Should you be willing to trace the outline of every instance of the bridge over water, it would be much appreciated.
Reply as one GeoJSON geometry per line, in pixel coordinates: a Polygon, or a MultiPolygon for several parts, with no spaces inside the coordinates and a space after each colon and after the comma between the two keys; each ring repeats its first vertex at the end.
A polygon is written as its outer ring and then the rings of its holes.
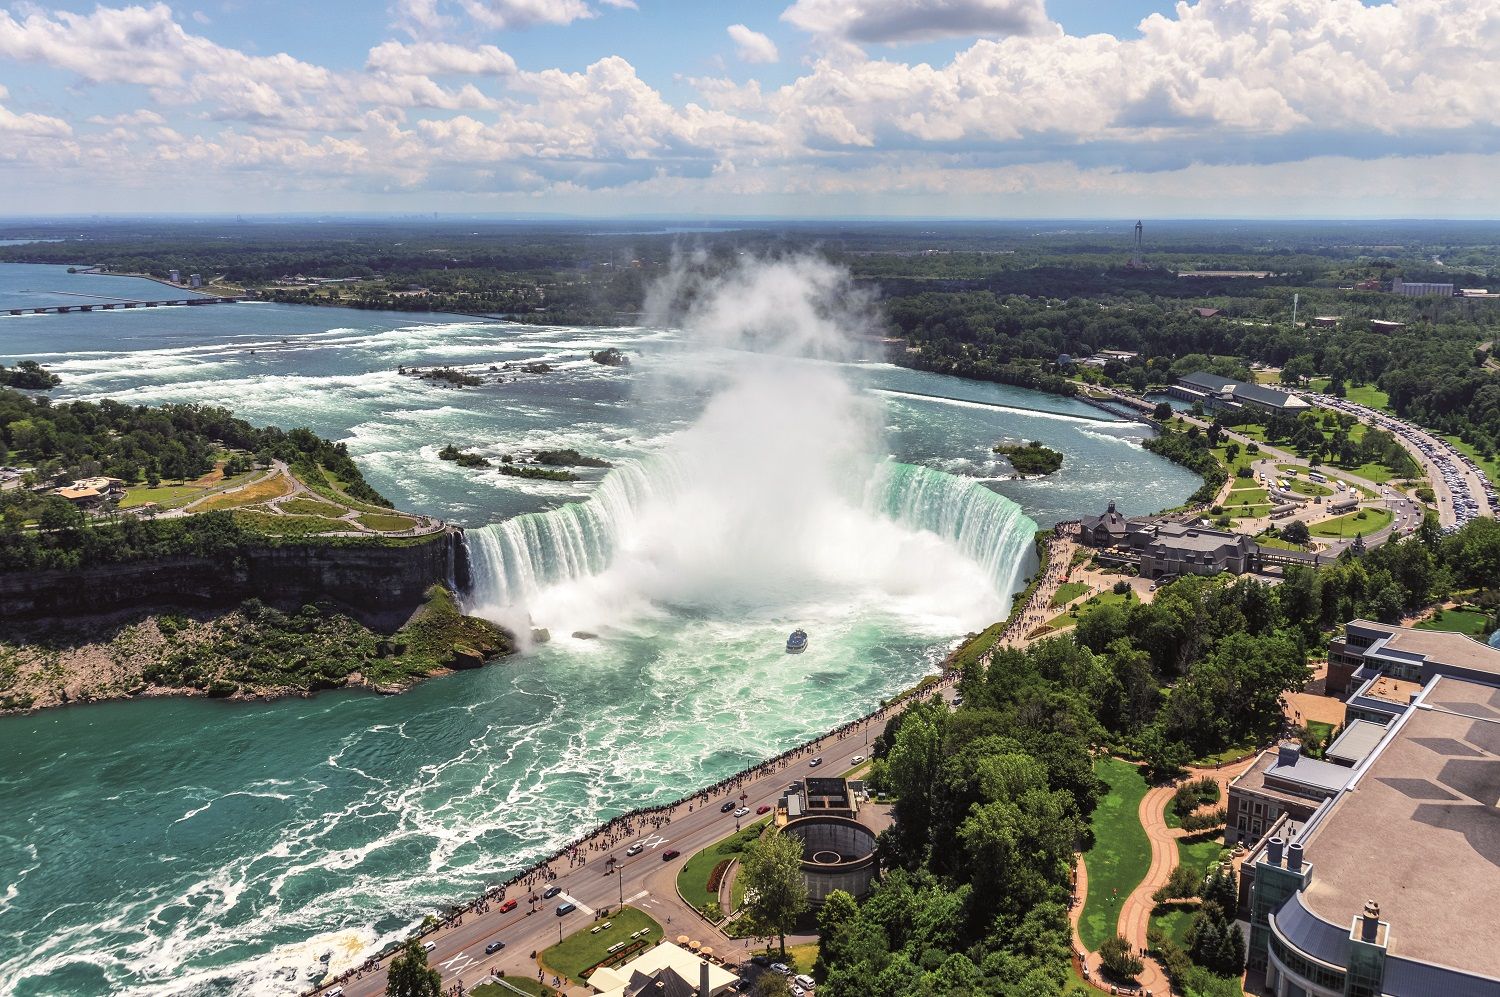
{"type": "Polygon", "coordinates": [[[196,296],[188,298],[173,298],[150,300],[135,300],[129,299],[87,303],[10,307],[0,309],[5,314],[13,316],[37,314],[64,314],[74,312],[84,312],[179,306],[195,306],[236,303],[247,299],[243,297],[229,296],[196,296]]]}

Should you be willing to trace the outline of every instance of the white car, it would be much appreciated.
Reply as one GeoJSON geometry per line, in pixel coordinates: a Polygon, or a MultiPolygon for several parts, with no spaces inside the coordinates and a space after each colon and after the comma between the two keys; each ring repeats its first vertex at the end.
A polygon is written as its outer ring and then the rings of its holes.
{"type": "Polygon", "coordinates": [[[735,818],[742,818],[748,815],[750,811],[748,807],[741,807],[735,811],[735,818]]]}
{"type": "Polygon", "coordinates": [[[769,968],[773,971],[784,976],[789,976],[792,974],[792,970],[785,964],[777,962],[772,964],[769,968]]]}
{"type": "Polygon", "coordinates": [[[815,986],[815,981],[809,975],[804,974],[794,977],[794,982],[802,987],[806,989],[813,989],[815,986]]]}
{"type": "Polygon", "coordinates": [[[806,997],[807,991],[799,985],[794,984],[790,986],[790,991],[793,997],[806,997]]]}
{"type": "Polygon", "coordinates": [[[626,856],[634,856],[639,854],[644,850],[644,846],[638,842],[626,849],[626,856]]]}
{"type": "Polygon", "coordinates": [[[852,764],[859,764],[866,760],[866,756],[862,755],[855,755],[851,760],[852,764]]]}

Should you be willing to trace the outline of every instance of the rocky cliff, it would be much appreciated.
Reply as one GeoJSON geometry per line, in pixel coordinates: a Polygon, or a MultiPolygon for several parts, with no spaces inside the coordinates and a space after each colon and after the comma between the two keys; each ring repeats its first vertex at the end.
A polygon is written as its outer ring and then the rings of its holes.
{"type": "Polygon", "coordinates": [[[409,545],[356,544],[342,545],[270,545],[247,548],[222,560],[180,557],[107,565],[76,571],[0,573],[0,621],[101,614],[118,610],[160,606],[231,605],[252,597],[277,605],[333,601],[362,618],[402,620],[421,604],[431,584],[449,585],[461,571],[462,535],[452,530],[409,545]]]}

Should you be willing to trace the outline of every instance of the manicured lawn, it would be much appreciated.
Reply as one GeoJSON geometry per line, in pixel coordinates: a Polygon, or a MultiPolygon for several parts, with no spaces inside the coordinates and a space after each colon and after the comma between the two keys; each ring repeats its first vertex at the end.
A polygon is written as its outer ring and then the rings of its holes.
{"type": "Polygon", "coordinates": [[[1237,487],[1230,493],[1226,506],[1256,505],[1268,503],[1269,495],[1267,490],[1250,482],[1244,487],[1237,487]]]}
{"type": "MultiPolygon", "coordinates": [[[[561,942],[544,950],[541,957],[545,967],[580,984],[584,984],[584,974],[609,955],[608,948],[620,942],[628,942],[630,935],[643,928],[648,931],[638,939],[647,943],[640,951],[655,945],[663,936],[662,928],[656,921],[640,910],[627,906],[620,909],[602,922],[584,921],[579,928],[561,942]],[[605,922],[612,924],[609,928],[593,934],[592,929],[605,922]]],[[[576,923],[583,919],[575,912],[570,918],[576,923]]]]}
{"type": "Polygon", "coordinates": [[[411,529],[416,526],[416,521],[408,517],[388,514],[365,513],[357,517],[359,522],[368,528],[385,532],[398,532],[411,529]]]}
{"type": "Polygon", "coordinates": [[[1279,537],[1272,537],[1262,533],[1254,538],[1257,543],[1263,546],[1278,549],[1300,551],[1306,549],[1298,545],[1293,544],[1279,537]]]}
{"type": "Polygon", "coordinates": [[[347,512],[344,508],[321,500],[306,498],[296,498],[280,503],[279,507],[283,512],[294,515],[320,516],[330,518],[337,518],[347,512]]]}
{"type": "Polygon", "coordinates": [[[1351,538],[1357,535],[1367,536],[1384,528],[1390,524],[1394,515],[1387,509],[1363,509],[1311,526],[1310,531],[1314,537],[1328,537],[1351,538]]]}
{"type": "Polygon", "coordinates": [[[1394,475],[1389,468],[1382,464],[1373,462],[1356,466],[1334,465],[1346,473],[1357,476],[1378,484],[1383,484],[1391,480],[1394,475]]]}
{"type": "Polygon", "coordinates": [[[1488,618],[1484,613],[1465,609],[1450,609],[1442,612],[1440,618],[1428,618],[1415,625],[1417,629],[1460,633],[1484,639],[1489,634],[1488,618]]]}
{"type": "Polygon", "coordinates": [[[349,524],[320,517],[298,516],[281,516],[250,510],[238,510],[232,514],[246,526],[268,535],[285,536],[303,536],[348,530],[349,524]]]}
{"type": "Polygon", "coordinates": [[[216,490],[242,484],[265,472],[259,470],[247,472],[228,479],[223,479],[220,465],[207,475],[190,482],[163,483],[154,488],[142,485],[129,487],[119,505],[122,509],[138,506],[148,502],[155,502],[164,509],[179,508],[216,490]]]}
{"type": "Polygon", "coordinates": [[[1151,850],[1149,840],[1139,820],[1139,807],[1148,787],[1137,766],[1115,759],[1104,759],[1095,764],[1095,772],[1109,787],[1092,815],[1093,845],[1084,855],[1088,880],[1088,893],[1079,923],[1080,939],[1089,951],[1097,951],[1105,939],[1117,933],[1120,913],[1125,900],[1149,869],[1151,850]]]}
{"type": "MultiPolygon", "coordinates": [[[[771,819],[768,815],[696,853],[684,864],[677,877],[678,890],[689,903],[701,911],[710,903],[718,902],[718,891],[709,892],[707,888],[708,881],[716,865],[722,860],[736,858],[757,838],[771,819]]],[[[723,815],[726,822],[732,818],[728,815],[723,815]]]]}
{"type": "Polygon", "coordinates": [[[1389,411],[1390,407],[1388,394],[1374,385],[1362,385],[1358,386],[1346,386],[1345,398],[1349,401],[1375,409],[1389,411]]]}
{"type": "MultiPolygon", "coordinates": [[[[1117,595],[1110,589],[1106,589],[1079,605],[1048,620],[1046,625],[1056,630],[1066,629],[1075,625],[1078,620],[1097,607],[1114,604],[1124,604],[1127,600],[1127,595],[1117,595]],[[1077,616],[1071,615],[1076,612],[1077,616]]],[[[1134,593],[1129,593],[1129,599],[1134,602],[1134,593]]]]}
{"type": "Polygon", "coordinates": [[[1334,489],[1311,481],[1296,479],[1289,481],[1292,492],[1308,496],[1328,496],[1334,494],[1334,489]]]}
{"type": "Polygon", "coordinates": [[[1062,606],[1083,595],[1089,591],[1089,586],[1080,582],[1065,582],[1060,584],[1050,603],[1054,607],[1062,606]]]}

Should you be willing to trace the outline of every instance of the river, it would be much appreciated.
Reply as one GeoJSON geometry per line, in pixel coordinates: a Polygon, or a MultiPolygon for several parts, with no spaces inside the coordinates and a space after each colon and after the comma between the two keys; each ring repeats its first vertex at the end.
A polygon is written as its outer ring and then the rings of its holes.
{"type": "MultiPolygon", "coordinates": [[[[1067,399],[903,369],[865,355],[764,368],[740,350],[695,346],[673,331],[632,327],[572,329],[434,316],[249,304],[0,319],[0,362],[39,358],[65,379],[55,397],[225,404],[253,422],[305,426],[346,443],[372,484],[399,505],[467,525],[477,573],[471,607],[521,627],[546,626],[555,638],[506,663],[429,682],[398,698],[339,692],[262,704],[161,700],[98,704],[0,721],[0,994],[29,995],[281,993],[275,973],[333,947],[344,961],[397,934],[443,901],[477,892],[550,852],[584,826],[705,784],[859,714],[932,669],[962,634],[1001,615],[1028,568],[1029,535],[1038,526],[1099,511],[1111,499],[1132,515],[1183,502],[1197,478],[1140,448],[1145,429],[1067,399]],[[575,482],[523,481],[438,460],[447,442],[490,456],[569,446],[615,464],[575,482]],[[1066,454],[1063,470],[1047,479],[1014,482],[990,449],[999,440],[1038,440],[1066,454]],[[446,363],[504,380],[481,388],[448,389],[398,374],[397,367],[446,363]],[[780,647],[793,625],[810,631],[809,651],[791,658],[780,647]],[[629,367],[603,367],[587,354],[612,345],[627,352],[629,367]]],[[[0,265],[0,298],[32,288],[130,296],[121,279],[66,274],[65,268],[0,265]]]]}

